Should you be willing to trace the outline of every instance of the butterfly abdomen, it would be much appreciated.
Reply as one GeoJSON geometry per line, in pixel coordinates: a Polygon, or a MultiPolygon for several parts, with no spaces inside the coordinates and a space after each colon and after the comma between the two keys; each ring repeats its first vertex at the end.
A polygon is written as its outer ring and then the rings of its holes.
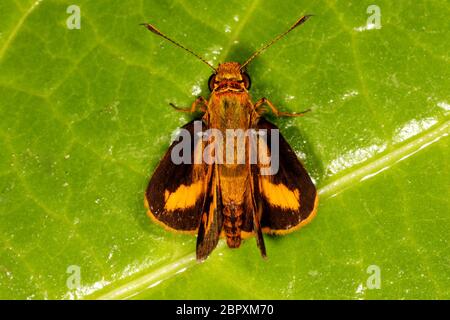
{"type": "Polygon", "coordinates": [[[243,209],[241,205],[237,205],[233,203],[224,204],[223,211],[223,216],[224,220],[223,223],[223,227],[227,241],[228,246],[231,248],[239,248],[241,241],[241,230],[243,209]]]}

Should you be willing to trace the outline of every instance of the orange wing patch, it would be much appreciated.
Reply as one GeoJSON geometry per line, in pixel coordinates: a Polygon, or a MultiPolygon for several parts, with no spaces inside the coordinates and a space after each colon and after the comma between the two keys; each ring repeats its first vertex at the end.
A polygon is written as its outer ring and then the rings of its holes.
{"type": "Polygon", "coordinates": [[[184,209],[189,208],[194,206],[198,200],[200,196],[204,191],[204,181],[199,181],[187,186],[183,184],[178,187],[174,192],[170,192],[166,189],[164,194],[165,202],[164,209],[168,211],[173,211],[177,209],[184,209]]]}
{"type": "Polygon", "coordinates": [[[260,178],[260,188],[266,199],[270,205],[275,206],[282,208],[286,210],[299,210],[300,206],[300,193],[298,189],[291,190],[283,184],[275,184],[271,183],[268,179],[260,178]]]}

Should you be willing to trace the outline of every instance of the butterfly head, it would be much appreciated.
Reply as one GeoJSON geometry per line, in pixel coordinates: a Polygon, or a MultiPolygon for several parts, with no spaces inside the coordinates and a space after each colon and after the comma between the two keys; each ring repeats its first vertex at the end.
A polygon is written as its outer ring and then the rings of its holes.
{"type": "Polygon", "coordinates": [[[250,87],[251,83],[249,75],[241,68],[241,64],[234,62],[227,62],[219,64],[216,72],[211,75],[208,82],[209,88],[212,92],[225,92],[234,91],[240,92],[247,91],[250,87]]]}

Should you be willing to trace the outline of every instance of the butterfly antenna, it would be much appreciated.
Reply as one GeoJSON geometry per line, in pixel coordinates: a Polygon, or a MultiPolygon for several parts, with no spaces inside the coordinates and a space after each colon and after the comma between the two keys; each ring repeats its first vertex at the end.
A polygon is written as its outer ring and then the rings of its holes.
{"type": "Polygon", "coordinates": [[[309,19],[309,18],[314,15],[307,15],[303,16],[299,19],[286,31],[282,33],[276,37],[268,43],[263,46],[250,56],[241,66],[241,70],[248,64],[256,57],[266,49],[285,36],[297,27],[301,25],[309,19]]]}
{"type": "Polygon", "coordinates": [[[148,30],[157,35],[160,36],[165,39],[177,46],[183,49],[191,54],[207,65],[216,72],[218,71],[208,62],[202,57],[191,50],[187,48],[175,41],[170,38],[164,34],[155,27],[152,25],[148,23],[142,23],[141,25],[146,27],[148,30]]]}

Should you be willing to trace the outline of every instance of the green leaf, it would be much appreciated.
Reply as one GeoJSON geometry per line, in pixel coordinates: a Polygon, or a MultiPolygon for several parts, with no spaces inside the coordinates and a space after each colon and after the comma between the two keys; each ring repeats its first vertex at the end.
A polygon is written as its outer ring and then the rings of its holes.
{"type": "Polygon", "coordinates": [[[449,194],[448,144],[450,96],[450,45],[448,41],[450,4],[438,1],[377,1],[381,16],[381,29],[374,28],[367,12],[371,1],[235,1],[206,3],[198,1],[76,1],[81,10],[81,29],[69,30],[66,25],[68,1],[19,1],[3,0],[0,5],[0,199],[0,297],[21,299],[100,298],[262,298],[293,299],[450,298],[449,194]],[[244,61],[254,50],[290,26],[300,15],[313,12],[316,16],[258,57],[249,67],[253,98],[267,97],[283,111],[313,110],[302,119],[274,119],[317,183],[321,197],[318,215],[312,223],[298,232],[282,237],[266,237],[269,260],[261,260],[254,239],[246,240],[239,250],[230,250],[222,242],[207,261],[199,265],[194,259],[195,237],[167,232],[147,219],[142,199],[148,179],[170,143],[171,133],[190,118],[169,108],[168,102],[187,107],[199,92],[206,97],[209,69],[193,57],[137,25],[147,21],[213,63],[229,60],[244,61]],[[373,288],[374,270],[380,272],[380,289],[373,288]],[[75,273],[79,266],[80,285],[73,288],[75,273]]]}

